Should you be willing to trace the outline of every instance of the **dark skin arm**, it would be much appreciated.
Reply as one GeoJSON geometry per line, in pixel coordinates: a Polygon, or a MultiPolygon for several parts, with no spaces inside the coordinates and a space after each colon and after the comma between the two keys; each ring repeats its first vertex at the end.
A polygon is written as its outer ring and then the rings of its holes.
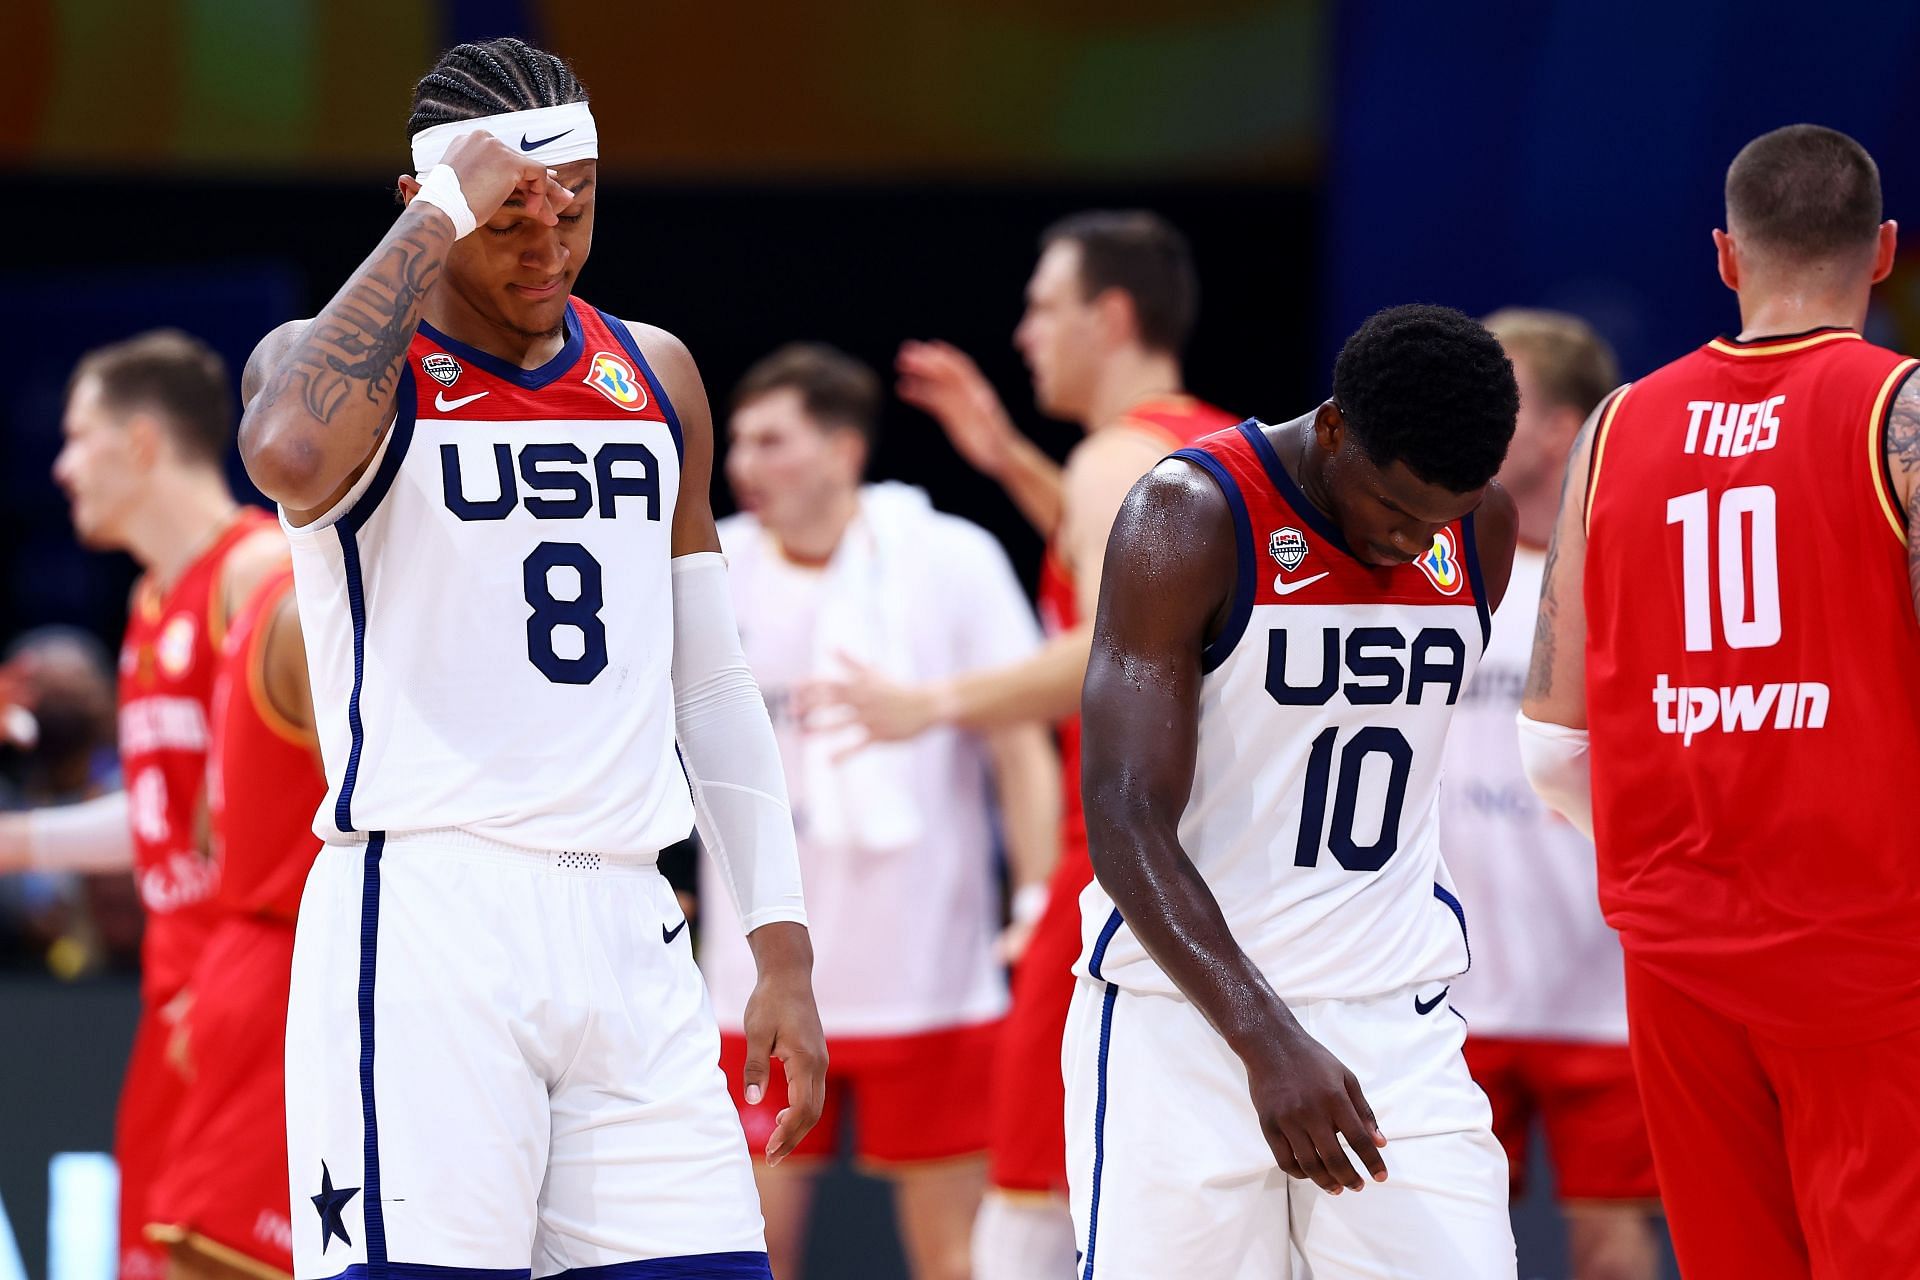
{"type": "Polygon", "coordinates": [[[1488,611],[1497,610],[1504,600],[1510,580],[1519,531],[1518,509],[1512,497],[1497,483],[1490,483],[1474,516],[1475,534],[1479,560],[1488,598],[1488,611]]]}
{"type": "Polygon", "coordinates": [[[1094,872],[1147,952],[1242,1060],[1265,1138],[1281,1171],[1334,1193],[1366,1185],[1337,1138],[1343,1137],[1377,1181],[1388,1176],[1378,1148],[1386,1144],[1355,1076],[1305,1032],[1234,938],[1210,889],[1178,841],[1177,825],[1190,795],[1196,758],[1202,651],[1230,603],[1236,571],[1232,519],[1224,497],[1202,471],[1180,460],[1167,460],[1142,480],[1128,497],[1111,532],[1083,702],[1083,791],[1094,872]]]}

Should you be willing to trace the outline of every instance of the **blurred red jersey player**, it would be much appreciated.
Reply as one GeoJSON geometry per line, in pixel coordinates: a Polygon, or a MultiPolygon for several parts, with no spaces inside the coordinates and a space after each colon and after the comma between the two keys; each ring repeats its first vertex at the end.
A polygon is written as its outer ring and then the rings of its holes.
{"type": "Polygon", "coordinates": [[[120,1167],[120,1273],[124,1280],[156,1280],[166,1270],[166,1251],[144,1239],[148,1193],[164,1162],[166,1141],[185,1081],[166,1056],[171,1027],[188,1003],[187,986],[212,927],[219,866],[202,847],[203,795],[215,658],[234,608],[286,552],[268,514],[236,504],[222,469],[233,439],[233,401],[224,363],[213,350],[182,333],[162,330],[94,351],[80,362],[71,381],[55,478],[69,497],[77,536],[90,548],[128,551],[145,571],[134,591],[120,661],[120,748],[126,792],[83,804],[12,816],[0,829],[0,869],[133,870],[147,916],[142,949],[142,1009],[116,1121],[115,1154],[120,1167]]]}
{"type": "Polygon", "coordinates": [[[284,1083],[285,1021],[299,899],[318,846],[310,822],[327,789],[317,759],[310,688],[290,566],[284,566],[241,605],[222,646],[213,700],[213,733],[207,783],[213,849],[222,872],[216,903],[219,917],[190,984],[194,997],[175,1034],[175,1057],[189,1081],[167,1147],[166,1165],[149,1198],[147,1236],[173,1246],[176,1277],[231,1274],[278,1276],[292,1274],[284,1083]]]}
{"type": "Polygon", "coordinates": [[[1582,431],[1550,556],[1522,724],[1529,773],[1543,796],[1577,820],[1593,818],[1602,906],[1626,951],[1630,1043],[1678,1261],[1690,1279],[1920,1275],[1919,1097],[1910,1084],[1920,1040],[1920,881],[1903,839],[1920,752],[1920,628],[1909,567],[1920,552],[1920,386],[1914,362],[1862,339],[1871,287],[1891,271],[1897,227],[1882,220],[1878,168],[1857,142],[1831,130],[1799,124],[1759,137],[1739,153],[1726,176],[1727,231],[1715,233],[1721,279],[1739,295],[1741,334],[1716,340],[1610,395],[1582,431]]]}
{"type": "Polygon", "coordinates": [[[1039,600],[1049,642],[1032,658],[929,685],[901,686],[871,671],[830,691],[878,739],[905,739],[942,723],[980,732],[1035,719],[1060,725],[1064,777],[1061,851],[1048,886],[1022,886],[1015,896],[1009,951],[1019,957],[994,1075],[990,1184],[975,1237],[975,1275],[982,1280],[1016,1280],[1069,1274],[1074,1266],[1073,1228],[1066,1204],[1065,1098],[1060,1055],[1080,942],[1079,894],[1092,880],[1081,805],[1078,713],[1107,538],[1126,492],[1161,458],[1186,443],[1234,424],[1238,418],[1184,394],[1180,357],[1197,311],[1197,282],[1186,242],[1176,229],[1152,213],[1097,211],[1070,216],[1046,230],[1014,340],[1032,374],[1037,405],[1050,416],[1080,424],[1087,433],[1061,468],[1016,430],[991,386],[965,354],[943,343],[908,343],[899,356],[900,394],[935,417],[966,459],[999,482],[1049,544],[1039,600]]]}

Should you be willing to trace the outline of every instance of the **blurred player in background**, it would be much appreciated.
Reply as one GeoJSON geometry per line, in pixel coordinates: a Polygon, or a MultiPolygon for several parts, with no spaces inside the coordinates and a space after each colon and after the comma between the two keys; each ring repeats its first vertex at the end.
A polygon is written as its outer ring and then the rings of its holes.
{"type": "Polygon", "coordinates": [[[167,1162],[150,1196],[148,1236],[172,1246],[172,1280],[292,1274],[292,1229],[286,1173],[285,1027],[296,918],[302,890],[318,846],[310,826],[326,788],[318,758],[310,691],[290,566],[284,563],[241,605],[222,644],[214,693],[208,788],[211,843],[222,874],[215,904],[220,915],[191,981],[194,998],[174,1034],[172,1058],[189,1081],[168,1144],[167,1162]]]}
{"type": "MultiPolygon", "coordinates": [[[[804,733],[795,694],[810,679],[839,670],[842,652],[902,680],[938,679],[1027,658],[1039,645],[1031,610],[999,544],[981,528],[933,509],[922,491],[899,484],[860,484],[879,419],[880,384],[870,368],[825,345],[793,344],[754,365],[735,389],[726,472],[743,513],[719,523],[745,653],[770,709],[786,770],[817,952],[814,983],[836,1068],[821,1120],[795,1157],[831,1157],[845,1108],[856,1111],[857,1155],[890,1181],[910,1271],[919,1280],[966,1280],[971,1275],[969,1238],[985,1181],[990,1082],[1007,991],[994,945],[1000,913],[995,857],[995,798],[1016,891],[1045,884],[1055,857],[1060,809],[1057,759],[1046,726],[1030,720],[978,735],[950,728],[844,755],[832,734],[804,733]]],[[[786,1097],[779,1073],[758,1105],[744,1103],[742,1014],[753,983],[752,964],[711,861],[705,862],[701,956],[722,1030],[722,1059],[752,1145],[763,1144],[786,1097]]],[[[785,1280],[799,1278],[817,1162],[793,1161],[758,1172],[773,1272],[785,1280]]]]}
{"type": "Polygon", "coordinates": [[[1920,749],[1920,459],[1920,386],[1913,361],[1862,340],[1872,286],[1890,273],[1897,243],[1873,160],[1851,137],[1799,124],[1760,136],[1740,151],[1726,175],[1726,231],[1714,231],[1720,278],[1737,293],[1742,328],[1613,393],[1590,419],[1575,448],[1553,544],[1521,725],[1529,775],[1548,802],[1595,830],[1602,906],[1624,942],[1631,1047],[1677,1258],[1688,1279],[1920,1275],[1920,1100],[1911,1079],[1920,1044],[1920,873],[1905,840],[1920,749]]]}
{"type": "Polygon", "coordinates": [[[1494,1130],[1506,1150],[1515,1200],[1524,1190],[1530,1136],[1536,1117],[1545,1128],[1558,1195],[1566,1212],[1573,1280],[1651,1280],[1658,1262],[1650,1214],[1658,1193],[1626,1040],[1624,973],[1618,938],[1599,914],[1592,844],[1534,796],[1523,772],[1515,723],[1531,651],[1546,545],[1551,537],[1568,450],[1586,416],[1619,381],[1613,353],[1583,320],[1558,312],[1509,309],[1485,320],[1513,363],[1520,398],[1515,435],[1497,479],[1517,506],[1519,533],[1511,580],[1482,663],[1455,714],[1446,749],[1446,777],[1441,792],[1442,843],[1462,901],[1474,903],[1473,966],[1454,983],[1452,1001],[1469,1019],[1466,1062],[1493,1105],[1494,1130]]]}
{"type": "Polygon", "coordinates": [[[776,1057],[793,1088],[766,1151],[781,1160],[818,1117],[826,1054],[809,982],[812,959],[777,743],[741,650],[709,499],[713,427],[693,357],[671,333],[614,318],[572,295],[593,243],[599,138],[585,89],[563,59],[510,38],[453,47],[416,85],[408,127],[414,172],[398,179],[405,207],[381,243],[316,318],[282,325],[256,348],[240,442],[249,467],[287,526],[328,792],[314,823],[324,842],[302,898],[288,1015],[287,1086],[296,1275],[458,1268],[544,1276],[584,1268],[631,1274],[768,1275],[750,1159],[718,1065],[718,1033],[677,902],[655,859],[695,824],[727,874],[759,973],[745,1013],[748,1095],[756,1102],[776,1057]]]}
{"type": "Polygon", "coordinates": [[[1037,655],[1015,664],[912,685],[870,668],[825,689],[827,700],[841,702],[876,740],[906,739],[938,725],[985,731],[1025,722],[1060,725],[1064,809],[1060,856],[1048,891],[1015,899],[1015,928],[1033,928],[1015,969],[1012,1003],[996,1068],[990,1180],[975,1239],[975,1272],[985,1280],[1056,1279],[1073,1269],[1072,1223],[1064,1199],[1066,1169],[1060,1043],[1073,987],[1071,967],[1079,945],[1078,894],[1092,878],[1080,798],[1079,708],[1107,535],[1127,490],[1168,451],[1235,421],[1231,415],[1184,395],[1180,356],[1197,316],[1198,283],[1185,237],[1153,213],[1093,211],[1068,217],[1046,230],[1014,340],[1029,368],[1042,413],[1079,424],[1088,433],[1059,468],[1017,431],[992,388],[968,356],[945,343],[907,343],[899,355],[900,395],[936,418],[964,457],[1001,483],[1049,545],[1040,588],[1041,614],[1050,639],[1037,655]]]}
{"type": "Polygon", "coordinates": [[[1084,1280],[1313,1276],[1318,1280],[1514,1276],[1505,1159],[1460,1052],[1467,1028],[1444,1004],[1450,982],[1468,967],[1466,920],[1440,855],[1438,793],[1448,724],[1489,638],[1489,614],[1504,594],[1517,530],[1514,504],[1493,481],[1513,432],[1518,395],[1508,358],[1482,326],[1447,308],[1405,305],[1375,314],[1342,347],[1329,401],[1277,427],[1250,421],[1173,455],[1133,489],[1114,526],[1085,690],[1086,800],[1095,883],[1083,894],[1084,944],[1064,1048],[1073,1203],[1084,1280]]]}
{"type": "Polygon", "coordinates": [[[225,364],[211,348],[177,331],[157,331],[94,351],[78,363],[71,382],[54,476],[69,498],[76,534],[90,548],[128,551],[145,571],[133,591],[120,659],[119,745],[126,791],[81,804],[11,816],[0,827],[0,868],[133,869],[147,915],[142,951],[142,1010],[116,1122],[115,1155],[120,1167],[120,1264],[123,1280],[157,1280],[166,1269],[166,1250],[143,1236],[152,1186],[164,1167],[165,1148],[186,1081],[166,1056],[172,1030],[192,1000],[189,982],[214,923],[218,865],[204,848],[206,759],[216,654],[235,610],[286,552],[268,513],[235,502],[223,469],[233,438],[232,397],[225,364]]]}

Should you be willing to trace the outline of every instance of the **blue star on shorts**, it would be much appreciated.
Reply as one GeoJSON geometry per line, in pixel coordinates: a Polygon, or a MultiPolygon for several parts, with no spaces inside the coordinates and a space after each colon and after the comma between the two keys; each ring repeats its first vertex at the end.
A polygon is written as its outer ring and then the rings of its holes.
{"type": "Polygon", "coordinates": [[[337,1235],[347,1247],[353,1244],[343,1224],[342,1212],[351,1199],[360,1192],[360,1188],[343,1188],[336,1190],[332,1184],[329,1170],[323,1160],[323,1176],[321,1193],[310,1197],[321,1220],[322,1232],[322,1250],[324,1254],[332,1238],[337,1235]]]}

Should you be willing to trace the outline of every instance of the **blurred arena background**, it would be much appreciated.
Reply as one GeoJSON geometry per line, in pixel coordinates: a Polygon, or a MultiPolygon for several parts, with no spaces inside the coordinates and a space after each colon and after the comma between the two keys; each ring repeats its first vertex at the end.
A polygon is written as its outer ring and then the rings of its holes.
{"type": "MultiPolygon", "coordinates": [[[[1023,426],[1060,454],[1077,433],[1039,420],[1010,338],[1041,227],[1082,207],[1149,207],[1191,236],[1204,289],[1187,374],[1194,393],[1248,416],[1288,415],[1323,396],[1338,340],[1378,306],[1420,299],[1482,313],[1512,303],[1584,314],[1615,346],[1630,377],[1734,324],[1733,300],[1715,278],[1710,244],[1726,162],[1756,132],[1801,119],[1845,129],[1880,159],[1888,214],[1920,233],[1920,7],[1895,3],[1821,6],[1759,0],[1599,5],[1571,0],[1448,6],[1275,0],[810,0],[792,5],[489,0],[8,0],[0,6],[0,163],[14,207],[0,284],[9,371],[0,398],[0,647],[36,626],[64,623],[117,643],[132,564],[79,549],[50,476],[67,373],[82,350],[164,323],[206,337],[237,371],[263,331],[319,307],[391,220],[410,85],[446,45],[514,33],[571,58],[591,92],[603,139],[599,230],[583,296],[681,333],[701,362],[717,405],[747,364],[791,338],[827,340],[885,370],[902,338],[945,338],[975,354],[1023,426]]],[[[0,898],[0,1273],[93,1280],[87,1165],[53,1163],[60,1153],[105,1151],[134,1009],[131,894],[98,885],[83,899],[0,898]]],[[[874,474],[908,481],[999,534],[1031,584],[1041,547],[996,486],[959,462],[936,427],[897,401],[887,408],[874,474]]],[[[812,1245],[816,1276],[901,1275],[882,1193],[849,1175],[834,1185],[812,1245]]],[[[1870,337],[1906,351],[1920,345],[1920,251],[1908,249],[1880,298],[1870,337]]],[[[1561,1276],[1558,1231],[1541,1187],[1518,1212],[1523,1277],[1561,1276]]],[[[28,762],[3,758],[0,803],[18,803],[28,762]]]]}

